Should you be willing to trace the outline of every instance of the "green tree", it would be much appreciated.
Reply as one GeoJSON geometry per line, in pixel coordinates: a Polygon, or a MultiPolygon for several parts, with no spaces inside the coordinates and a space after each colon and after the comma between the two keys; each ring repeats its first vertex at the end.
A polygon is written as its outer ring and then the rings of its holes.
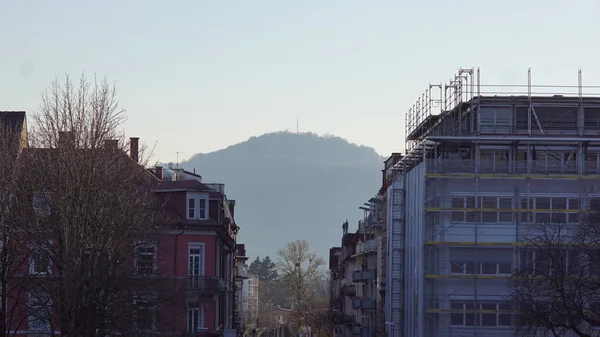
{"type": "Polygon", "coordinates": [[[267,256],[261,260],[260,257],[256,257],[256,259],[250,264],[249,268],[249,272],[253,274],[258,275],[260,282],[272,282],[278,279],[277,267],[275,263],[271,259],[269,256],[267,256]]]}

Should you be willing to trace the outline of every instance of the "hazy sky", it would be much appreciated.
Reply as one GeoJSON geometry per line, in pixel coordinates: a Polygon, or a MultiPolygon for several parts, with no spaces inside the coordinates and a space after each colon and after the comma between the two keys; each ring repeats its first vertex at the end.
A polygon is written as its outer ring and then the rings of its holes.
{"type": "Polygon", "coordinates": [[[155,152],[160,161],[175,161],[176,151],[186,158],[197,152],[211,152],[262,133],[286,129],[295,130],[297,116],[301,131],[335,134],[356,143],[372,146],[382,155],[403,149],[404,114],[431,82],[448,81],[459,67],[480,66],[482,83],[527,83],[527,67],[532,67],[533,83],[577,85],[577,68],[583,68],[584,84],[600,85],[600,50],[597,40],[600,30],[600,2],[596,0],[566,1],[547,0],[461,1],[381,1],[337,0],[208,1],[196,0],[162,1],[66,1],[0,0],[0,110],[36,110],[41,90],[57,75],[103,74],[118,85],[120,105],[128,111],[128,121],[124,127],[128,136],[138,136],[150,144],[158,143],[155,152]]]}

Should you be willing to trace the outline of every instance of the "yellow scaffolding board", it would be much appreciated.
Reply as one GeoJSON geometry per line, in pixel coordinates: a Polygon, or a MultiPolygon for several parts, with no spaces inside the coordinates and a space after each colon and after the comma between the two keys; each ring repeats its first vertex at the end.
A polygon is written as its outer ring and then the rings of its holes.
{"type": "MultiPolygon", "coordinates": [[[[476,274],[460,275],[438,274],[426,274],[425,279],[437,280],[446,279],[458,279],[475,280],[473,279],[482,280],[528,280],[543,279],[547,279],[547,275],[527,276],[516,276],[508,274],[506,275],[480,275],[476,274]]],[[[598,281],[600,277],[591,276],[589,277],[579,277],[577,278],[573,277],[573,279],[581,280],[598,281]]]]}
{"type": "Polygon", "coordinates": [[[470,173],[449,173],[445,174],[431,173],[426,173],[425,176],[429,178],[473,178],[477,177],[487,179],[559,179],[572,180],[577,179],[596,180],[600,180],[600,175],[595,174],[591,175],[587,174],[583,175],[571,174],[505,174],[507,173],[499,174],[493,174],[484,173],[480,174],[470,173]]]}
{"type": "Polygon", "coordinates": [[[508,209],[488,208],[463,208],[441,207],[426,207],[425,210],[431,212],[485,212],[494,213],[498,212],[509,213],[588,213],[590,210],[568,209],[528,209],[512,208],[508,209]]]}
{"type": "MultiPolygon", "coordinates": [[[[518,311],[510,310],[472,310],[450,309],[437,309],[432,308],[428,309],[425,309],[426,313],[470,313],[491,314],[509,314],[518,313],[518,311]]],[[[486,301],[481,301],[484,302],[486,301]]]]}
{"type": "MultiPolygon", "coordinates": [[[[543,246],[545,245],[541,243],[535,243],[535,244],[524,242],[468,242],[436,241],[426,241],[424,245],[432,246],[436,245],[457,246],[479,246],[477,247],[486,246],[491,247],[506,246],[511,247],[516,246],[529,247],[533,248],[543,246]]],[[[599,244],[586,244],[584,245],[580,243],[563,243],[559,246],[570,247],[572,246],[577,247],[583,246],[590,247],[596,246],[599,244]]],[[[555,245],[555,243],[548,243],[552,245],[555,245]]]]}
{"type": "Polygon", "coordinates": [[[499,279],[510,279],[512,275],[488,275],[466,274],[455,275],[445,274],[426,274],[425,277],[427,279],[478,279],[486,280],[499,279]]]}
{"type": "Polygon", "coordinates": [[[426,240],[425,245],[448,245],[471,246],[499,246],[521,246],[525,245],[524,243],[520,242],[463,242],[435,241],[427,241],[426,240]]]}

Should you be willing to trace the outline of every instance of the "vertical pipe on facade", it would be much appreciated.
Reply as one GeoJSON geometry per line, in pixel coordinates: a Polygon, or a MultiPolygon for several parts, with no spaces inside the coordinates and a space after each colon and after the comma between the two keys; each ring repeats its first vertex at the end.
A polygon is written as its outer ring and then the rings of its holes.
{"type": "MultiPolygon", "coordinates": [[[[478,192],[479,186],[479,173],[480,169],[479,165],[480,151],[480,146],[478,142],[475,142],[475,163],[474,168],[475,178],[475,205],[476,215],[474,240],[475,248],[475,261],[480,261],[478,246],[478,240],[479,242],[478,234],[479,222],[484,213],[479,212],[481,205],[478,192]]],[[[478,278],[477,271],[478,270],[474,270],[474,309],[479,311],[478,286],[479,285],[478,278]]],[[[475,313],[475,321],[474,334],[476,337],[478,332],[477,321],[478,315],[475,313]]],[[[475,263],[475,269],[479,266],[481,268],[481,263],[475,263]]]]}
{"type": "Polygon", "coordinates": [[[531,104],[532,106],[531,97],[531,68],[529,68],[528,71],[528,105],[529,103],[528,112],[528,135],[532,136],[531,135],[532,133],[532,115],[531,104]]]}
{"type": "Polygon", "coordinates": [[[584,116],[583,97],[582,72],[580,68],[578,71],[578,87],[579,103],[578,116],[577,121],[579,133],[580,136],[583,136],[584,126],[585,114],[584,116]]]}
{"type": "Polygon", "coordinates": [[[480,69],[478,66],[477,71],[477,96],[481,96],[481,90],[480,73],[480,69]]]}

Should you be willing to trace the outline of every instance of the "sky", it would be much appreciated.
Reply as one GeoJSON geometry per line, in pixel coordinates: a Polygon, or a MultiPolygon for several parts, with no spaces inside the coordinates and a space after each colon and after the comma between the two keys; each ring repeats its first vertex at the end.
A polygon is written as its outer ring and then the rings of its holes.
{"type": "Polygon", "coordinates": [[[404,149],[404,115],[431,83],[448,82],[459,68],[480,67],[482,84],[527,84],[527,69],[531,67],[533,84],[577,85],[577,70],[582,67],[584,85],[600,85],[600,48],[596,42],[600,26],[600,1],[594,0],[414,1],[305,0],[205,1],[200,0],[150,1],[0,0],[0,110],[24,110],[31,114],[39,107],[41,91],[57,76],[104,76],[116,84],[120,106],[127,111],[127,122],[122,126],[127,136],[137,136],[153,148],[156,161],[167,162],[217,150],[264,133],[288,129],[304,131],[337,135],[357,144],[370,146],[383,156],[404,149]]]}

